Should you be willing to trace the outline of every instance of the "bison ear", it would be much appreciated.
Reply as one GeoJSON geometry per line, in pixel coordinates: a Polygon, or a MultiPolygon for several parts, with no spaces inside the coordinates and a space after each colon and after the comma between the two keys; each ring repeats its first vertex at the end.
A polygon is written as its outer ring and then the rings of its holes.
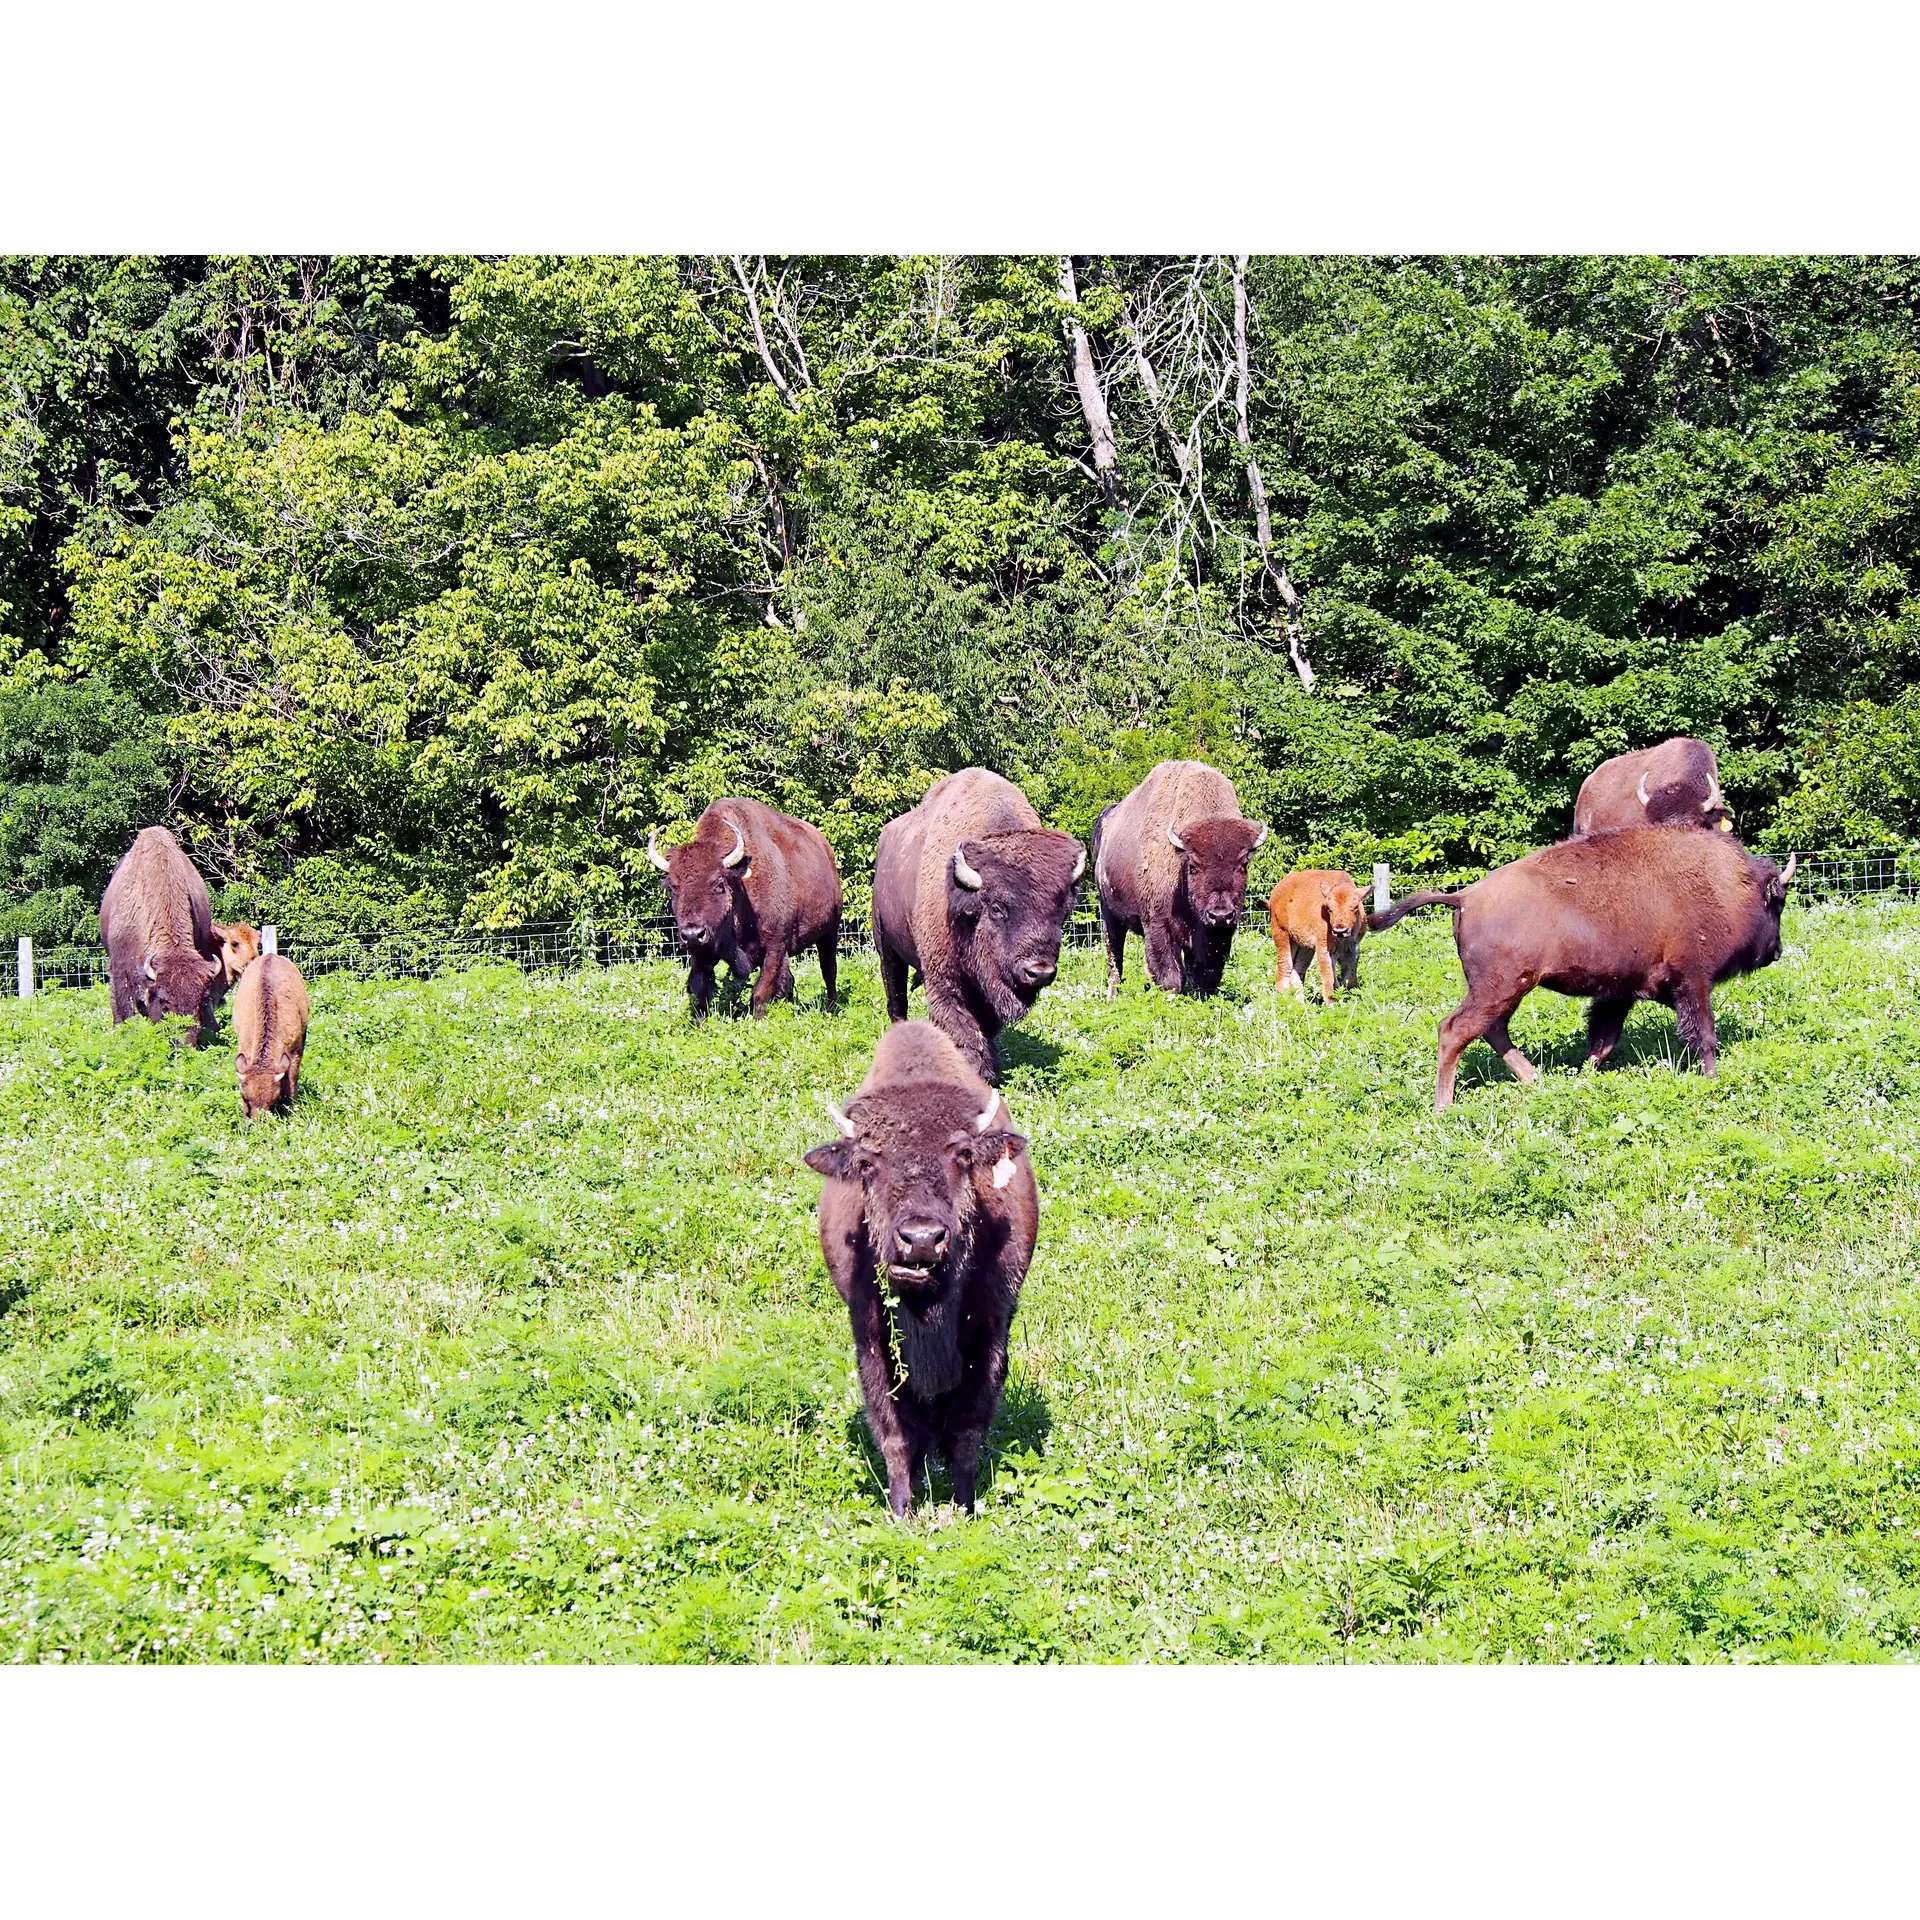
{"type": "Polygon", "coordinates": [[[817,1174],[826,1179],[852,1180],[858,1178],[859,1168],[858,1150],[854,1142],[844,1138],[811,1149],[804,1156],[805,1164],[817,1174]]]}

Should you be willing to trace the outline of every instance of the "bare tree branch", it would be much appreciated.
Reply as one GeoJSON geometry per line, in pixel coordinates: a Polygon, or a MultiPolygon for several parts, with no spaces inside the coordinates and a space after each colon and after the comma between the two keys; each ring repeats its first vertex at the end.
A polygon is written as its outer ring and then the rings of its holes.
{"type": "MultiPolygon", "coordinates": [[[[1074,379],[1092,447],[1093,459],[1103,493],[1110,502],[1116,493],[1117,449],[1111,420],[1094,365],[1089,338],[1075,316],[1067,323],[1074,379]]],[[[1063,298],[1072,309],[1079,306],[1071,256],[1060,256],[1060,287],[1063,298]]]]}
{"type": "Polygon", "coordinates": [[[749,277],[739,256],[730,256],[731,263],[747,303],[753,333],[762,363],[772,383],[788,406],[797,410],[797,402],[790,385],[779,369],[770,350],[764,328],[760,305],[753,282],[749,277]]]}

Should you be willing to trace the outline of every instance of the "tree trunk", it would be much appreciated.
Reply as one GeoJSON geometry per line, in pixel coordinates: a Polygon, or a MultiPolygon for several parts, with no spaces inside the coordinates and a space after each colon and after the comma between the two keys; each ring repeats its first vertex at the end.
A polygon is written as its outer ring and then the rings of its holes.
{"type": "Polygon", "coordinates": [[[1191,451],[1187,443],[1177,435],[1168,404],[1136,328],[1129,325],[1128,335],[1136,370],[1147,396],[1156,423],[1172,454],[1181,484],[1190,483],[1191,451]]]}
{"type": "MultiPolygon", "coordinates": [[[[1109,412],[1097,377],[1088,336],[1076,317],[1067,322],[1074,380],[1091,443],[1094,465],[1105,498],[1111,503],[1116,493],[1117,449],[1109,412]]],[[[1060,285],[1062,296],[1070,307],[1077,308],[1078,298],[1071,257],[1060,256],[1060,285]]]]}

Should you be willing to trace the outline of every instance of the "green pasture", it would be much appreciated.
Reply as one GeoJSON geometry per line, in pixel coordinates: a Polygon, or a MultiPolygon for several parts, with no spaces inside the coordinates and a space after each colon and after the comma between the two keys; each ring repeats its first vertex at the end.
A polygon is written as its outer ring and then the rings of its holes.
{"type": "Polygon", "coordinates": [[[1671,1015],[1636,1012],[1616,1073],[1580,1073],[1579,1008],[1539,994],[1513,1026],[1546,1075],[1526,1090],[1476,1047],[1452,1114],[1431,1114],[1434,1025],[1459,992],[1444,915],[1367,941],[1359,995],[1330,1009],[1279,1002],[1264,939],[1244,937],[1219,1000],[1171,1002],[1135,977],[1109,1006],[1097,955],[1076,953],[1008,1049],[1010,1108],[1031,1136],[1044,1213],[978,1516],[931,1498],[897,1524],[862,1426],[847,1329],[813,1237],[818,1183],[799,1160],[865,1069],[884,1016],[871,960],[845,967],[841,1016],[823,1015],[810,962],[797,1009],[690,1025],[678,971],[664,964],[537,979],[499,968],[416,983],[320,978],[298,1113],[242,1123],[229,1041],[193,1054],[143,1023],[112,1032],[100,990],[0,1006],[0,1658],[19,1660],[1744,1660],[1908,1658],[1920,1643],[1920,1339],[1913,1184],[1920,1139],[1920,911],[1839,907],[1790,912],[1782,964],[1720,991],[1721,1079],[1675,1070],[1671,1015]]]}

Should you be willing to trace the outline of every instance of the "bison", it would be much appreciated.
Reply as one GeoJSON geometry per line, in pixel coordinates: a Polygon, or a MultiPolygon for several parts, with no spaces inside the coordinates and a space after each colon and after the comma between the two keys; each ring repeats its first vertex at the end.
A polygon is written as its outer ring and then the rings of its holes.
{"type": "Polygon", "coordinates": [[[108,955],[112,1016],[116,1025],[138,1013],[156,1021],[170,1014],[184,1015],[195,1024],[188,1043],[198,1045],[202,1031],[211,1025],[212,1004],[223,971],[216,952],[207,888],[170,833],[162,827],[141,830],[111,876],[100,907],[101,936],[108,955]]]}
{"type": "Polygon", "coordinates": [[[1281,993],[1298,992],[1304,1002],[1307,966],[1317,966],[1324,1001],[1334,1001],[1337,963],[1339,983],[1349,990],[1356,988],[1359,944],[1367,925],[1367,912],[1360,890],[1350,874],[1341,870],[1301,870],[1286,877],[1275,888],[1269,902],[1270,927],[1276,956],[1276,987],[1281,993]]]}
{"type": "Polygon", "coordinates": [[[1009,1331],[1037,1237],[1038,1195],[1026,1148],[998,1092],[988,1087],[945,1033],[925,1020],[890,1026],[880,1040],[871,1068],[844,1114],[828,1103],[840,1137],[805,1154],[806,1164],[826,1180],[817,1215],[821,1244],[833,1285],[848,1307],[869,1427],[886,1463],[891,1511],[904,1516],[927,1453],[937,1449],[949,1464],[954,1502],[970,1511],[974,1506],[980,1452],[1002,1394],[1007,1368],[1009,1331]]]}
{"type": "Polygon", "coordinates": [[[238,923],[226,924],[215,922],[211,926],[221,968],[221,989],[231,988],[241,977],[247,968],[261,953],[261,940],[258,930],[250,924],[238,923]]]}
{"type": "Polygon", "coordinates": [[[1573,831],[1578,837],[1602,831],[1648,826],[1694,826],[1732,832],[1734,821],[1722,795],[1715,753],[1703,740],[1676,736],[1649,748],[1619,755],[1603,762],[1583,783],[1576,801],[1573,831]]]}
{"type": "Polygon", "coordinates": [[[288,957],[276,954],[259,957],[244,970],[234,1005],[234,1028],[237,1045],[236,1068],[244,1114],[250,1119],[264,1110],[289,1110],[296,1095],[310,1012],[309,996],[302,974],[288,957]]]}
{"type": "Polygon", "coordinates": [[[1440,1024],[1435,1109],[1442,1112],[1452,1103],[1458,1060],[1472,1040],[1484,1036],[1520,1079],[1531,1082],[1538,1073],[1511,1039],[1507,1021],[1536,986],[1591,1000],[1588,1021],[1589,1060],[1599,1067],[1609,1061],[1634,1002],[1648,998],[1674,1007],[1680,1037],[1709,1077],[1717,1072],[1717,1045],[1710,995],[1715,983],[1772,964],[1781,953],[1780,918],[1796,858],[1783,870],[1718,835],[1638,827],[1569,840],[1508,864],[1462,890],[1422,890],[1368,919],[1372,930],[1388,928],[1407,914],[1441,903],[1454,909],[1454,938],[1467,983],[1467,998],[1440,1024]]]}
{"type": "Polygon", "coordinates": [[[1093,833],[1096,884],[1108,959],[1108,997],[1113,998],[1121,984],[1127,933],[1144,935],[1148,976],[1165,991],[1207,997],[1217,991],[1228,961],[1245,894],[1248,862],[1267,836],[1267,825],[1243,819],[1231,781],[1197,760],[1161,762],[1124,800],[1102,811],[1093,833]]]}
{"type": "Polygon", "coordinates": [[[725,797],[704,811],[690,840],[662,855],[655,830],[649,837],[648,858],[665,877],[675,924],[689,958],[688,992],[694,1018],[706,1016],[715,988],[715,967],[723,960],[737,979],[758,971],[751,994],[751,1012],[760,1019],[774,999],[794,997],[792,957],[817,946],[828,1010],[836,1008],[837,955],[843,899],[839,874],[829,844],[817,828],[753,800],[725,797]]]}
{"type": "Polygon", "coordinates": [[[888,822],[878,842],[873,891],[873,927],[890,1020],[907,1019],[910,968],[926,982],[928,1017],[951,1038],[969,1064],[986,1082],[998,1082],[998,1033],[1023,1018],[1056,973],[1060,943],[1087,857],[1085,848],[1069,834],[1045,828],[1019,788],[986,769],[973,766],[937,781],[918,806],[888,822]]]}

